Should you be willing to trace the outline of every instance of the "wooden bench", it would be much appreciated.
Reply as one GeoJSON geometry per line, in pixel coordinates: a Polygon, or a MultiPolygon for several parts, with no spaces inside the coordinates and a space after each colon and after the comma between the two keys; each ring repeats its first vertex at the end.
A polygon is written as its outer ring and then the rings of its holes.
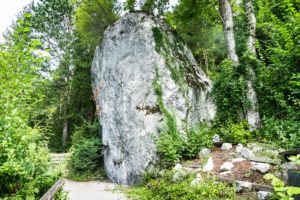
{"type": "Polygon", "coordinates": [[[65,180],[64,179],[60,179],[42,196],[40,200],[52,200],[54,197],[55,193],[57,193],[62,187],[65,183],[65,180]]]}

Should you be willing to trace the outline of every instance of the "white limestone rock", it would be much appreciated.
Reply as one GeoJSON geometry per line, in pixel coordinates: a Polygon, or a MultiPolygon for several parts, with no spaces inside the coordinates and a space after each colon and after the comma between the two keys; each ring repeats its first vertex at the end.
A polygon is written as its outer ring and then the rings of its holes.
{"type": "Polygon", "coordinates": [[[220,166],[220,170],[221,172],[228,171],[232,171],[233,167],[234,169],[234,164],[230,162],[226,162],[224,163],[220,166]]]}
{"type": "Polygon", "coordinates": [[[269,171],[270,169],[270,165],[265,163],[259,163],[251,162],[252,166],[251,169],[254,170],[259,171],[261,173],[265,173],[269,171]]]}
{"type": "Polygon", "coordinates": [[[173,182],[177,182],[183,180],[183,178],[187,176],[188,173],[186,171],[182,170],[179,170],[174,173],[172,178],[173,182]]]}
{"type": "Polygon", "coordinates": [[[236,147],[236,152],[239,153],[240,153],[242,148],[243,148],[243,145],[242,144],[238,144],[236,147]]]}
{"type": "Polygon", "coordinates": [[[195,187],[199,185],[202,181],[202,177],[201,174],[197,173],[195,178],[190,184],[191,187],[195,187]]]}
{"type": "Polygon", "coordinates": [[[226,151],[231,149],[232,148],[232,144],[230,143],[223,143],[221,149],[221,150],[226,151]]]}
{"type": "Polygon", "coordinates": [[[272,193],[265,191],[259,191],[258,193],[257,191],[257,196],[258,200],[266,200],[270,197],[272,193]]]}
{"type": "Polygon", "coordinates": [[[250,150],[249,149],[244,147],[244,148],[241,149],[240,153],[244,158],[248,159],[254,157],[255,157],[254,153],[250,150]]]}
{"type": "Polygon", "coordinates": [[[251,191],[252,189],[252,184],[251,182],[243,181],[238,181],[234,182],[236,183],[236,190],[237,192],[246,191],[251,191]]]}
{"type": "Polygon", "coordinates": [[[176,164],[173,169],[174,171],[178,171],[182,169],[183,168],[181,164],[176,164]]]}
{"type": "Polygon", "coordinates": [[[216,134],[212,137],[212,141],[215,143],[220,142],[220,136],[217,134],[216,134]]]}
{"type": "Polygon", "coordinates": [[[92,81],[93,91],[96,103],[97,113],[101,122],[104,162],[105,169],[109,179],[115,182],[129,185],[140,182],[143,174],[149,167],[155,165],[158,160],[155,148],[154,138],[159,136],[159,132],[165,124],[157,98],[161,98],[165,108],[175,116],[178,127],[184,127],[185,123],[195,124],[200,121],[210,121],[215,116],[216,108],[209,94],[212,88],[211,82],[198,65],[191,52],[184,43],[173,34],[172,29],[163,20],[144,13],[127,13],[104,31],[102,43],[96,50],[92,66],[92,81]],[[157,41],[155,33],[166,38],[168,47],[163,48],[157,41]],[[161,96],[156,95],[153,85],[155,81],[162,89],[161,96]],[[182,71],[180,79],[176,80],[173,73],[182,71]],[[172,60],[172,72],[169,68],[170,60],[172,60]]]}
{"type": "Polygon", "coordinates": [[[227,176],[228,176],[234,172],[230,171],[225,171],[220,173],[219,172],[219,176],[224,176],[222,177],[227,176]]]}
{"type": "Polygon", "coordinates": [[[203,150],[202,148],[198,154],[199,159],[200,158],[204,156],[209,156],[210,152],[211,154],[211,149],[205,148],[203,148],[203,150]]]}
{"type": "Polygon", "coordinates": [[[210,156],[206,164],[203,168],[203,172],[208,172],[212,171],[214,167],[213,160],[210,156]]]}
{"type": "Polygon", "coordinates": [[[234,163],[246,161],[246,159],[242,158],[234,158],[234,159],[230,161],[233,163],[234,163]]]}

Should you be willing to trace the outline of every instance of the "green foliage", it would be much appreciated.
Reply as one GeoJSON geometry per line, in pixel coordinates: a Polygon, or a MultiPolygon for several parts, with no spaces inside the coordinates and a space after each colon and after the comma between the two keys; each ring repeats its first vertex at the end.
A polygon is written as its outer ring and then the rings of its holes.
{"type": "Polygon", "coordinates": [[[179,0],[179,5],[175,7],[174,11],[167,15],[167,20],[176,31],[183,40],[185,41],[192,51],[197,61],[205,72],[210,75],[214,78],[215,74],[215,70],[217,69],[220,62],[226,57],[226,53],[224,41],[224,38],[221,20],[219,19],[218,12],[216,9],[218,5],[218,1],[198,0],[179,0]]]}
{"type": "Polygon", "coordinates": [[[188,128],[185,133],[181,133],[178,129],[175,117],[173,113],[169,112],[164,104],[162,99],[163,91],[161,86],[159,82],[159,77],[158,70],[156,70],[156,78],[153,84],[154,90],[157,96],[157,99],[160,110],[162,113],[165,123],[165,127],[160,133],[159,137],[156,141],[157,152],[160,156],[161,160],[160,164],[164,167],[170,167],[179,162],[183,158],[194,158],[203,147],[207,147],[211,146],[211,138],[212,134],[210,134],[208,125],[203,124],[193,128],[188,128]],[[183,138],[184,134],[187,137],[183,138]]]}
{"type": "Polygon", "coordinates": [[[224,138],[224,140],[235,144],[241,143],[244,144],[250,141],[251,137],[251,134],[249,130],[249,126],[247,122],[246,121],[242,121],[238,123],[232,123],[230,122],[225,125],[225,127],[221,127],[220,130],[221,133],[224,138]]]}
{"type": "Polygon", "coordinates": [[[221,183],[215,184],[216,180],[211,177],[204,177],[201,183],[196,187],[191,187],[190,184],[194,178],[195,174],[190,174],[185,177],[180,181],[175,182],[171,179],[174,173],[172,171],[168,171],[160,178],[156,179],[152,179],[142,185],[133,188],[128,190],[127,192],[130,198],[138,200],[186,200],[195,199],[204,200],[227,199],[240,199],[235,196],[234,188],[230,187],[226,183],[221,183]]]}
{"type": "Polygon", "coordinates": [[[183,143],[183,150],[182,155],[184,159],[188,159],[195,158],[198,154],[202,148],[208,148],[212,147],[212,142],[213,130],[206,124],[199,124],[198,126],[188,129],[186,133],[186,139],[183,143]]]}
{"type": "Polygon", "coordinates": [[[41,92],[41,88],[48,83],[41,78],[43,76],[40,70],[47,59],[41,55],[35,53],[41,44],[39,40],[29,37],[30,28],[29,27],[31,14],[25,13],[17,22],[12,32],[6,39],[5,43],[0,44],[0,142],[0,198],[23,199],[33,199],[41,197],[58,178],[58,174],[50,173],[48,163],[49,157],[44,136],[37,124],[29,124],[31,117],[36,110],[45,111],[40,107],[40,102],[44,100],[45,96],[41,92]]]}
{"type": "Polygon", "coordinates": [[[300,143],[299,139],[300,135],[300,127],[299,122],[298,120],[290,119],[280,120],[272,118],[266,118],[263,120],[264,124],[264,125],[259,134],[265,141],[274,143],[281,147],[289,149],[290,148],[294,148],[299,147],[300,143]]]}
{"type": "Polygon", "coordinates": [[[71,150],[71,154],[68,165],[71,172],[72,173],[79,173],[77,174],[89,173],[95,171],[100,168],[101,160],[101,143],[99,139],[97,138],[92,138],[90,139],[85,139],[75,145],[71,150]]]}
{"type": "Polygon", "coordinates": [[[284,0],[286,1],[274,0],[270,1],[266,0],[261,0],[257,2],[258,13],[257,18],[258,23],[257,30],[257,36],[259,43],[258,47],[260,59],[266,64],[258,70],[258,77],[259,81],[258,88],[260,105],[260,109],[265,116],[269,118],[274,117],[278,119],[293,118],[297,118],[299,121],[299,85],[296,83],[299,82],[299,78],[297,74],[299,73],[300,53],[300,47],[299,43],[300,33],[300,20],[299,1],[284,0]]]}
{"type": "Polygon", "coordinates": [[[296,155],[298,156],[291,156],[289,159],[296,164],[300,166],[300,154],[296,155]]]}
{"type": "Polygon", "coordinates": [[[94,52],[96,46],[100,44],[104,32],[107,27],[115,22],[118,18],[118,16],[115,9],[115,5],[116,1],[114,0],[83,0],[80,5],[76,12],[76,18],[75,25],[81,37],[81,42],[93,52],[94,52]]]}
{"type": "Polygon", "coordinates": [[[300,188],[291,186],[284,186],[284,182],[279,179],[272,174],[266,174],[264,177],[265,179],[273,181],[270,183],[273,185],[275,192],[276,196],[281,200],[291,200],[295,199],[292,197],[297,194],[300,194],[300,188]]]}
{"type": "Polygon", "coordinates": [[[239,122],[244,114],[244,108],[246,100],[246,83],[244,79],[240,75],[242,70],[239,66],[235,66],[230,60],[224,60],[221,64],[220,71],[214,83],[213,92],[212,90],[214,102],[216,103],[218,114],[217,112],[217,116],[218,120],[222,121],[226,121],[239,122]]]}
{"type": "Polygon", "coordinates": [[[168,111],[163,102],[162,95],[163,95],[163,91],[159,81],[160,75],[159,77],[158,69],[156,69],[156,78],[153,83],[154,90],[157,96],[157,99],[159,107],[163,115],[165,122],[166,126],[164,131],[161,132],[159,138],[156,142],[157,152],[161,157],[161,165],[164,166],[171,166],[180,160],[181,156],[182,146],[182,140],[179,134],[177,127],[176,119],[174,115],[168,111]]]}

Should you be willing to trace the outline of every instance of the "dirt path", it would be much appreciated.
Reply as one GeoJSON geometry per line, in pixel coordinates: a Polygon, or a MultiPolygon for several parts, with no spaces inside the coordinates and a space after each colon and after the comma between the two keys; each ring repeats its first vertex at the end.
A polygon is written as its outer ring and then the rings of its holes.
{"type": "Polygon", "coordinates": [[[116,184],[103,182],[96,181],[86,182],[79,182],[68,180],[67,179],[64,186],[64,190],[69,193],[67,194],[69,200],[128,200],[125,195],[120,192],[120,191],[116,190],[117,186],[116,184]]]}

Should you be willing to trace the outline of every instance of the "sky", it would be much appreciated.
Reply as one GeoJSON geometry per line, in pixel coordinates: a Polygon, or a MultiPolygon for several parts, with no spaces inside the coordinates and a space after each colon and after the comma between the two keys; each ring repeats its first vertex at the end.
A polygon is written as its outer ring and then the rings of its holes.
{"type": "Polygon", "coordinates": [[[16,16],[21,10],[22,12],[23,7],[29,4],[32,0],[0,0],[0,40],[2,40],[2,33],[11,25],[13,20],[16,20],[16,16]]]}

